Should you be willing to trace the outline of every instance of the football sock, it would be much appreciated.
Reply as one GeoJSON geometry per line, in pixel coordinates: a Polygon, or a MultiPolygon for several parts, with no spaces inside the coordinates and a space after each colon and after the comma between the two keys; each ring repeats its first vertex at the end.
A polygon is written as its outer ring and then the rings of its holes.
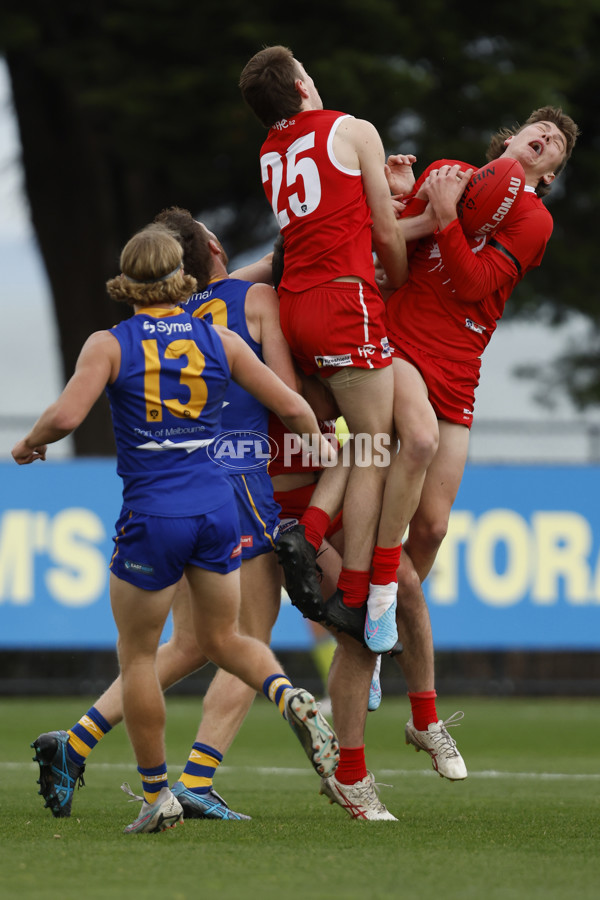
{"type": "Polygon", "coordinates": [[[371,584],[369,588],[368,605],[368,611],[369,615],[372,620],[377,620],[396,602],[398,584],[395,581],[389,584],[371,584]]]}
{"type": "Polygon", "coordinates": [[[350,607],[355,607],[362,606],[366,601],[369,589],[370,572],[366,571],[352,570],[342,567],[342,569],[337,584],[337,588],[343,592],[343,600],[344,604],[350,607]]]}
{"type": "Polygon", "coordinates": [[[138,771],[141,777],[144,799],[147,804],[151,805],[155,803],[161,790],[168,787],[167,767],[165,761],[162,764],[156,767],[146,769],[138,766],[138,771]]]}
{"type": "Polygon", "coordinates": [[[301,517],[300,522],[304,527],[306,540],[318,551],[323,541],[325,533],[330,525],[331,520],[328,514],[316,506],[309,506],[301,517]]]}
{"type": "Polygon", "coordinates": [[[223,759],[223,755],[213,747],[195,741],[182,774],[179,780],[189,789],[198,794],[208,793],[212,789],[214,774],[223,759]]]}
{"type": "Polygon", "coordinates": [[[365,744],[356,748],[340,747],[340,759],[335,774],[337,781],[343,784],[353,784],[364,779],[368,775],[367,771],[365,757],[365,744]]]}
{"type": "Polygon", "coordinates": [[[408,696],[410,701],[414,727],[419,731],[423,731],[427,730],[429,724],[437,722],[438,718],[435,701],[437,694],[435,690],[430,691],[418,692],[408,692],[408,696]]]}
{"type": "Polygon", "coordinates": [[[402,547],[401,543],[398,547],[384,548],[375,545],[372,562],[371,584],[375,584],[386,585],[397,580],[397,570],[399,566],[402,547]]]}
{"type": "Polygon", "coordinates": [[[113,728],[102,716],[93,705],[68,732],[69,738],[67,749],[70,759],[77,765],[82,766],[91,752],[99,741],[113,728]]]}
{"type": "Polygon", "coordinates": [[[286,718],[285,711],[285,698],[289,690],[293,687],[287,676],[281,673],[269,676],[263,683],[263,693],[267,698],[277,705],[282,715],[286,718]]]}

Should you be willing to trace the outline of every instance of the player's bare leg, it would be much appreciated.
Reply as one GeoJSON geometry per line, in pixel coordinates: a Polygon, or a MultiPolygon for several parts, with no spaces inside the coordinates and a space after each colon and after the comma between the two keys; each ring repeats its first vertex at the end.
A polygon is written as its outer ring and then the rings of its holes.
{"type": "Polygon", "coordinates": [[[333,519],[342,508],[347,489],[351,468],[341,449],[334,466],[327,466],[321,473],[311,498],[310,505],[319,507],[333,519]]]}
{"type": "Polygon", "coordinates": [[[469,437],[469,429],[461,425],[439,421],[440,438],[438,450],[428,470],[421,492],[421,497],[416,511],[411,520],[406,544],[414,567],[422,583],[430,572],[441,544],[446,534],[451,511],[459,489],[468,455],[469,437]]]}
{"type": "Polygon", "coordinates": [[[139,767],[148,769],[158,766],[165,761],[164,729],[165,721],[165,707],[163,693],[156,670],[156,655],[161,634],[175,594],[176,584],[157,592],[142,590],[118,578],[110,573],[111,606],[119,634],[118,649],[121,677],[123,712],[126,726],[139,767]]]}
{"type": "Polygon", "coordinates": [[[373,553],[391,455],[393,416],[393,379],[392,366],[377,370],[358,370],[352,373],[337,373],[327,380],[351,435],[344,444],[342,455],[346,460],[350,452],[354,453],[343,506],[344,528],[343,567],[335,592],[326,602],[326,622],[340,631],[350,634],[362,644],[364,637],[365,614],[373,553]],[[383,453],[379,448],[383,440],[385,444],[383,453]]]}
{"type": "Polygon", "coordinates": [[[398,630],[403,646],[403,653],[395,659],[402,670],[407,686],[412,715],[405,728],[406,743],[414,745],[417,750],[425,750],[430,756],[437,772],[451,780],[461,780],[467,777],[466,767],[453,739],[448,732],[448,727],[457,724],[457,719],[462,718],[462,711],[444,720],[437,716],[433,640],[429,613],[420,580],[412,564],[407,543],[403,551],[399,572],[399,588],[397,614],[398,630]]]}
{"type": "Polygon", "coordinates": [[[461,780],[467,777],[467,771],[454,739],[450,737],[447,727],[457,724],[463,713],[457,713],[444,720],[438,717],[435,701],[434,658],[430,618],[421,585],[433,565],[437,552],[446,533],[451,509],[459,487],[467,455],[469,431],[466,427],[440,421],[440,447],[427,473],[418,509],[411,522],[398,573],[398,628],[404,642],[404,654],[396,659],[404,674],[411,702],[412,716],[406,726],[405,733],[407,742],[429,753],[435,769],[450,780],[461,780]]]}
{"type": "MultiPolygon", "coordinates": [[[[375,435],[391,436],[393,432],[393,377],[392,366],[367,372],[364,380],[346,387],[332,383],[331,389],[351,435],[368,435],[373,442],[367,450],[370,454],[369,465],[357,465],[355,460],[350,470],[343,504],[344,514],[344,548],[342,560],[344,568],[366,570],[370,567],[373,548],[380,516],[382,499],[389,467],[381,465],[381,461],[374,452],[375,435]]],[[[351,445],[354,439],[350,438],[345,446],[351,445]]]]}
{"type": "MultiPolygon", "coordinates": [[[[336,632],[337,646],[329,673],[328,688],[332,703],[334,726],[338,721],[342,730],[343,738],[338,734],[340,746],[355,747],[364,744],[364,734],[366,721],[368,692],[376,656],[345,634],[336,632]]],[[[341,569],[342,561],[339,552],[343,547],[345,532],[339,530],[331,539],[326,550],[321,557],[323,561],[323,593],[328,594],[335,586],[341,569]]]]}
{"type": "Polygon", "coordinates": [[[380,546],[391,547],[400,543],[418,506],[427,471],[438,450],[439,438],[438,422],[427,396],[427,390],[421,375],[416,368],[404,360],[393,359],[394,381],[394,422],[400,445],[397,454],[393,455],[387,479],[377,539],[380,546]]]}
{"type": "MultiPolygon", "coordinates": [[[[330,693],[335,728],[338,721],[344,737],[338,736],[340,747],[340,764],[336,773],[322,780],[320,793],[328,797],[331,803],[340,805],[352,818],[386,820],[395,820],[378,798],[372,775],[366,771],[364,748],[368,697],[376,656],[348,635],[336,632],[337,644],[329,674],[328,687],[330,693]]],[[[339,531],[331,537],[331,547],[323,556],[323,590],[326,595],[336,585],[342,559],[337,551],[343,548],[344,536],[343,531],[339,531]]]]}
{"type": "Polygon", "coordinates": [[[122,785],[123,790],[142,803],[140,813],[134,821],[125,827],[124,833],[156,832],[173,826],[183,818],[183,808],[169,789],[164,734],[166,716],[163,692],[156,671],[156,655],[161,634],[175,594],[176,584],[158,591],[149,591],[138,588],[110,573],[110,595],[113,614],[118,631],[118,649],[125,725],[133,748],[142,782],[143,796],[136,795],[126,783],[122,785]]]}
{"type": "MultiPolygon", "coordinates": [[[[213,780],[215,773],[241,726],[256,696],[255,690],[228,672],[218,669],[205,695],[200,725],[184,770],[172,787],[173,792],[183,806],[185,818],[206,818],[232,820],[250,819],[247,815],[234,811],[214,789],[213,780]],[[194,774],[202,771],[201,779],[194,774]]],[[[240,571],[242,598],[239,620],[239,631],[268,643],[279,610],[281,594],[280,583],[280,571],[274,553],[267,553],[243,561],[240,571]]]]}
{"type": "MultiPolygon", "coordinates": [[[[36,750],[36,758],[40,765],[40,792],[55,817],[70,817],[75,786],[84,784],[83,775],[88,757],[100,740],[123,719],[122,680],[120,674],[108,688],[69,731],[58,731],[42,734],[32,745],[36,750]]],[[[159,647],[156,657],[156,673],[162,689],[166,689],[199,668],[207,662],[207,658],[202,654],[190,626],[191,616],[189,591],[183,578],[176,588],[173,604],[173,634],[169,641],[159,647]]]]}
{"type": "Polygon", "coordinates": [[[395,573],[400,556],[401,543],[409,523],[418,505],[426,472],[438,448],[438,422],[427,396],[427,390],[421,375],[415,367],[401,359],[393,359],[394,383],[394,420],[399,446],[393,455],[386,482],[374,556],[365,627],[365,643],[376,652],[383,652],[392,648],[398,637],[395,616],[397,588],[395,573]]]}
{"type": "MultiPolygon", "coordinates": [[[[240,571],[242,598],[239,619],[239,633],[254,637],[268,644],[279,610],[281,594],[280,581],[280,572],[274,553],[267,553],[244,561],[240,571]]],[[[204,698],[202,718],[195,740],[215,747],[222,755],[227,752],[256,696],[256,691],[230,673],[219,669],[212,681],[204,698]]]]}
{"type": "Polygon", "coordinates": [[[337,766],[339,751],[336,737],[328,723],[318,710],[318,705],[310,693],[301,688],[294,688],[268,646],[255,638],[241,634],[237,631],[240,602],[240,586],[238,569],[225,575],[189,565],[185,570],[191,587],[194,625],[198,642],[206,654],[214,663],[237,677],[256,691],[261,690],[279,709],[300,741],[316,772],[323,775],[331,774],[337,766]]]}
{"type": "MultiPolygon", "coordinates": [[[[156,670],[163,692],[209,662],[198,646],[193,630],[190,628],[191,614],[189,588],[184,577],[177,586],[172,606],[173,631],[169,640],[159,646],[156,657],[156,670]]],[[[113,727],[122,721],[123,717],[121,679],[119,675],[100,697],[96,701],[94,706],[107,722],[113,727]]]]}
{"type": "Polygon", "coordinates": [[[403,647],[403,653],[394,657],[403,674],[409,693],[435,691],[434,652],[433,639],[429,612],[420,581],[410,558],[408,544],[405,544],[401,558],[398,574],[398,597],[397,614],[398,631],[403,647]]]}

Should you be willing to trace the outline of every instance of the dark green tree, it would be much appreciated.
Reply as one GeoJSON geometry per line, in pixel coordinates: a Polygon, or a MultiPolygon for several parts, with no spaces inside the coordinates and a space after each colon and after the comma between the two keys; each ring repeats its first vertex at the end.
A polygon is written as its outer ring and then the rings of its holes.
{"type": "MultiPolygon", "coordinates": [[[[239,73],[249,57],[266,43],[290,45],[314,77],[326,105],[369,119],[379,128],[388,151],[412,151],[418,156],[417,169],[441,155],[482,163],[489,135],[499,127],[524,120],[533,108],[550,103],[564,107],[584,130],[575,156],[550,199],[557,230],[543,266],[516,291],[510,309],[559,321],[573,309],[590,317],[590,336],[599,343],[600,317],[595,304],[593,218],[600,188],[594,175],[599,129],[596,97],[599,78],[595,57],[600,31],[599,0],[531,0],[526,4],[424,1],[416,5],[384,0],[305,0],[301,7],[272,0],[203,0],[202,4],[179,0],[31,0],[27,3],[5,0],[0,13],[0,48],[8,63],[21,139],[25,181],[35,231],[49,277],[61,339],[65,378],[71,374],[83,340],[93,330],[109,327],[123,314],[106,296],[103,283],[117,272],[119,250],[129,236],[165,206],[176,204],[189,208],[217,231],[231,255],[274,237],[274,219],[261,190],[257,154],[265,132],[242,103],[238,88],[239,73]]],[[[100,407],[75,434],[77,453],[110,453],[113,448],[106,407],[100,407]]],[[[585,403],[600,401],[600,370],[589,356],[587,391],[573,394],[585,403]]]]}

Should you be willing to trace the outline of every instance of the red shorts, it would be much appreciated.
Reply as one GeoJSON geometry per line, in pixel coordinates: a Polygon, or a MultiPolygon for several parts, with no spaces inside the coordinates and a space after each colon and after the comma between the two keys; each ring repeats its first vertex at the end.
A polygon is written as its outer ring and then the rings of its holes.
{"type": "Polygon", "coordinates": [[[382,368],[391,364],[391,356],[385,328],[385,305],[378,291],[366,283],[352,282],[330,282],[299,293],[280,290],[280,315],[282,330],[294,357],[305,374],[320,374],[327,377],[342,367],[351,366],[358,368],[382,368]]]}
{"type": "MultiPolygon", "coordinates": [[[[287,491],[275,491],[274,496],[275,502],[280,504],[281,508],[280,517],[280,521],[284,524],[289,525],[292,519],[296,524],[310,504],[311,498],[316,486],[316,482],[287,491]]],[[[326,539],[334,534],[342,528],[342,511],[340,511],[331,522],[325,534],[326,539]]]]}
{"type": "Polygon", "coordinates": [[[395,357],[407,361],[417,368],[424,380],[428,390],[428,398],[438,419],[466,426],[470,429],[472,425],[475,400],[475,390],[479,382],[480,360],[469,362],[458,361],[432,356],[426,352],[404,341],[393,341],[393,352],[395,357]]]}

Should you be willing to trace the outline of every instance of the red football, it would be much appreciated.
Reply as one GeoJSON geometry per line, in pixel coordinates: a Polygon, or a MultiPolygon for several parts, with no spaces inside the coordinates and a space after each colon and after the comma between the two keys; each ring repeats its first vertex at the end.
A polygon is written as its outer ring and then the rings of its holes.
{"type": "Polygon", "coordinates": [[[525,185],[525,174],[522,166],[517,160],[505,157],[501,157],[486,164],[474,172],[458,204],[457,211],[464,233],[469,236],[476,237],[491,234],[499,227],[507,224],[514,214],[525,185]]]}

